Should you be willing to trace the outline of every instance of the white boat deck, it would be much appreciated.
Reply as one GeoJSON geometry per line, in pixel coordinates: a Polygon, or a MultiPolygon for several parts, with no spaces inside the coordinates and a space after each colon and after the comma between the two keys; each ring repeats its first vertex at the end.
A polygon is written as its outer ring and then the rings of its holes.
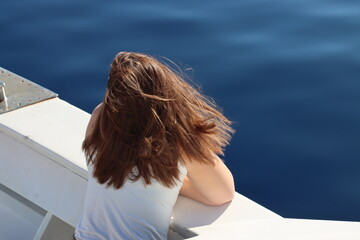
{"type": "MultiPolygon", "coordinates": [[[[81,214],[86,187],[87,177],[86,162],[81,149],[81,145],[90,115],[83,111],[58,98],[48,100],[9,112],[0,115],[0,235],[2,240],[51,239],[69,239],[74,231],[74,227],[81,214]]],[[[237,194],[233,202],[217,207],[207,206],[187,198],[180,196],[175,206],[169,233],[169,239],[315,239],[360,239],[360,222],[344,222],[285,219],[241,195],[237,194]]]]}

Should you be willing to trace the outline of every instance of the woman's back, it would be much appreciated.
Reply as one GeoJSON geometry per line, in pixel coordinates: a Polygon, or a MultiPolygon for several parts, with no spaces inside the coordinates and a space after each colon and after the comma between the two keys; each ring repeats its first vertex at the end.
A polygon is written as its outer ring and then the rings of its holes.
{"type": "Polygon", "coordinates": [[[76,235],[78,239],[102,239],[106,240],[119,239],[166,239],[170,221],[171,213],[179,192],[183,180],[186,174],[186,169],[181,164],[179,167],[181,174],[180,179],[174,187],[170,188],[164,186],[155,180],[149,185],[145,185],[141,179],[134,182],[129,180],[119,189],[115,189],[99,183],[92,176],[93,169],[92,165],[88,165],[89,175],[88,182],[88,186],[84,208],[84,213],[76,228],[76,235]]]}
{"type": "Polygon", "coordinates": [[[121,52],[115,57],[110,70],[106,93],[103,102],[95,109],[89,122],[83,146],[89,168],[89,179],[83,216],[76,229],[76,238],[80,240],[110,239],[166,239],[173,206],[179,193],[207,204],[218,205],[231,200],[234,195],[234,183],[231,173],[216,154],[223,154],[223,147],[227,145],[233,131],[229,124],[231,123],[216,107],[211,101],[201,94],[171,69],[154,58],[142,54],[121,52]]]}

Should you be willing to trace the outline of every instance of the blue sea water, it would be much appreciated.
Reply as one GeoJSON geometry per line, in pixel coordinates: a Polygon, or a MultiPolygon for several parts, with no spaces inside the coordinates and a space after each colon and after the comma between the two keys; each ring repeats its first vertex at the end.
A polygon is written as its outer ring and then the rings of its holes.
{"type": "Polygon", "coordinates": [[[360,30],[360,1],[350,0],[307,0],[283,1],[279,0],[169,1],[86,1],[2,0],[0,11],[0,66],[25,77],[58,93],[61,98],[89,112],[100,102],[104,92],[110,62],[118,51],[136,51],[169,58],[184,68],[193,68],[189,75],[201,85],[206,94],[212,96],[223,109],[225,114],[235,122],[236,133],[226,152],[225,160],[235,177],[237,191],[285,217],[360,221],[360,30]]]}

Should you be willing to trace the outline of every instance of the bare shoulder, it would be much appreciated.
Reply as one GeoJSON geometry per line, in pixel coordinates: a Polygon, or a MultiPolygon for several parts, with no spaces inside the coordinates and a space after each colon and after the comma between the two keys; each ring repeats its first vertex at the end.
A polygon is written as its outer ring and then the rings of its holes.
{"type": "Polygon", "coordinates": [[[101,103],[95,107],[92,113],[92,115],[98,115],[101,110],[103,107],[103,103],[101,103]]]}
{"type": "Polygon", "coordinates": [[[92,114],[86,130],[86,137],[90,135],[94,127],[96,121],[103,107],[103,103],[100,103],[100,104],[96,106],[92,112],[92,114]]]}

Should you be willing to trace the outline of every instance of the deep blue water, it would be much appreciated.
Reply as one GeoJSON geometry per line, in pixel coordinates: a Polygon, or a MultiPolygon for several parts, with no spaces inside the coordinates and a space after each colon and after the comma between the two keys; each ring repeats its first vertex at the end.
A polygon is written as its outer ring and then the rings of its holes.
{"type": "Polygon", "coordinates": [[[2,0],[0,11],[0,66],[19,74],[58,93],[61,98],[89,112],[101,99],[104,92],[110,62],[115,54],[122,50],[143,52],[172,59],[184,68],[192,67],[190,76],[201,85],[206,94],[212,96],[222,107],[226,116],[235,122],[236,134],[226,152],[226,162],[234,174],[237,191],[285,217],[348,220],[360,220],[360,9],[360,1],[350,0],[308,0],[282,1],[278,0],[170,1],[72,1],[68,0],[56,1],[35,0],[31,1],[2,0]]]}

